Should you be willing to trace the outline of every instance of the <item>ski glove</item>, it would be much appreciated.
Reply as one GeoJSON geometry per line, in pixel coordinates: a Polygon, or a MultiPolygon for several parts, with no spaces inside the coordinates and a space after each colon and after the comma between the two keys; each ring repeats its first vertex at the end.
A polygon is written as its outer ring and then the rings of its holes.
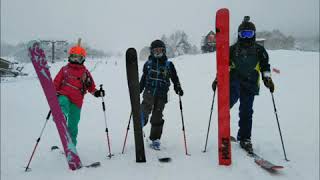
{"type": "Polygon", "coordinates": [[[183,96],[184,93],[180,85],[176,85],[178,86],[174,86],[174,89],[177,95],[182,96],[183,96]]]}
{"type": "Polygon", "coordinates": [[[102,89],[98,90],[97,89],[94,93],[94,96],[97,97],[104,97],[105,95],[105,91],[102,89]]]}
{"type": "Polygon", "coordinates": [[[268,89],[269,87],[270,92],[273,93],[274,91],[274,84],[271,78],[272,77],[266,77],[264,78],[263,79],[264,84],[268,89]]]}
{"type": "Polygon", "coordinates": [[[214,92],[215,91],[217,87],[217,82],[218,84],[217,79],[216,77],[212,84],[212,88],[214,92]]]}

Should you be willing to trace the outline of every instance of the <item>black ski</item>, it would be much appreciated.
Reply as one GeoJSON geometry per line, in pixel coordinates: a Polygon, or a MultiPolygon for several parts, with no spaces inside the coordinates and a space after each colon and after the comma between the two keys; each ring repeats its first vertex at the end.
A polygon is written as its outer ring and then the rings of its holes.
{"type": "Polygon", "coordinates": [[[171,162],[172,159],[169,157],[160,157],[162,158],[158,158],[159,162],[166,163],[171,162]]]}
{"type": "MultiPolygon", "coordinates": [[[[82,167],[91,168],[95,168],[101,166],[101,164],[98,160],[97,162],[92,163],[88,165],[82,165],[82,167]]],[[[62,152],[59,147],[54,145],[54,146],[51,147],[51,151],[60,150],[61,152],[59,153],[64,154],[63,150],[62,152]]]]}
{"type": "Polygon", "coordinates": [[[95,162],[88,165],[86,165],[83,167],[90,168],[94,168],[102,166],[101,165],[101,163],[99,162],[95,162]]]}
{"type": "Polygon", "coordinates": [[[139,79],[138,70],[137,57],[137,53],[135,49],[133,48],[129,48],[126,52],[126,62],[127,76],[129,92],[131,104],[133,120],[134,130],[135,147],[136,155],[136,162],[146,162],[144,146],[142,129],[140,119],[140,92],[139,79]]]}
{"type": "MultiPolygon", "coordinates": [[[[254,162],[258,165],[264,169],[265,169],[270,172],[277,172],[277,170],[285,168],[283,166],[277,165],[276,165],[265,159],[253,152],[254,153],[250,154],[248,152],[248,156],[254,158],[254,162]]],[[[230,136],[231,142],[238,143],[238,142],[235,137],[231,136],[231,138],[230,136]]]]}

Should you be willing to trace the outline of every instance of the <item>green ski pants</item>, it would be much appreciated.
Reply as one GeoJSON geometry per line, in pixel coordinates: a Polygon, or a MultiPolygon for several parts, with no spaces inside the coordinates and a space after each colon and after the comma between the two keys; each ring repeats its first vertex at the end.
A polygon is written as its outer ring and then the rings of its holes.
{"type": "Polygon", "coordinates": [[[74,103],[71,102],[67,96],[60,95],[58,98],[61,109],[66,118],[68,130],[72,140],[75,146],[77,143],[78,125],[78,124],[80,120],[81,108],[77,107],[74,103]]]}

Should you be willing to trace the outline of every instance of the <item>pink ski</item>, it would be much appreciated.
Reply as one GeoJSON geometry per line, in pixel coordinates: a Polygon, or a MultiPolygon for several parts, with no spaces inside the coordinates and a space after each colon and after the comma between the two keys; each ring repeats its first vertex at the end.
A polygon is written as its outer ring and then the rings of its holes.
{"type": "Polygon", "coordinates": [[[51,77],[48,64],[45,55],[44,51],[41,47],[40,42],[36,41],[32,41],[28,47],[29,52],[29,56],[32,62],[46,97],[52,113],[53,118],[57,128],[64,150],[69,167],[71,170],[75,170],[81,168],[82,164],[79,157],[75,146],[72,141],[67,128],[66,121],[58,101],[55,88],[51,77]]]}

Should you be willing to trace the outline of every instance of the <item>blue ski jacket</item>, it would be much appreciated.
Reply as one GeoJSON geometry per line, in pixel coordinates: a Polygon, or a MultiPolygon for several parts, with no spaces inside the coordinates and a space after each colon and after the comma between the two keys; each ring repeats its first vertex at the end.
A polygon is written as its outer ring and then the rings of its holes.
{"type": "Polygon", "coordinates": [[[144,89],[146,93],[150,93],[154,96],[163,98],[167,99],[167,92],[169,91],[170,83],[170,78],[173,83],[175,87],[176,87],[180,86],[180,82],[175,68],[173,63],[172,62],[168,60],[166,56],[160,59],[153,58],[153,56],[149,56],[149,58],[146,63],[145,62],[143,69],[143,73],[140,82],[140,91],[141,93],[144,89]]]}

